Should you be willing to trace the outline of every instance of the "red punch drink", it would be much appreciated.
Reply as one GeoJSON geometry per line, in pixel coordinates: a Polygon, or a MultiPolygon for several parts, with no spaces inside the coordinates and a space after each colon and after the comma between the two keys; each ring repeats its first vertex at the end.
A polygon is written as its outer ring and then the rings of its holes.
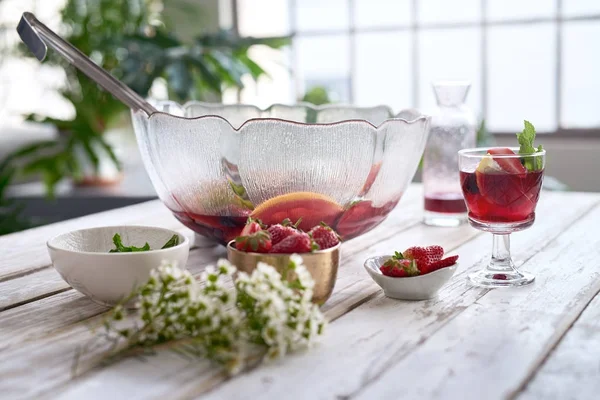
{"type": "Polygon", "coordinates": [[[534,219],[535,209],[540,193],[542,182],[543,170],[520,174],[513,174],[501,172],[494,173],[466,172],[460,171],[461,184],[465,199],[469,209],[469,217],[481,222],[492,223],[496,222],[507,223],[521,222],[534,219]]]}

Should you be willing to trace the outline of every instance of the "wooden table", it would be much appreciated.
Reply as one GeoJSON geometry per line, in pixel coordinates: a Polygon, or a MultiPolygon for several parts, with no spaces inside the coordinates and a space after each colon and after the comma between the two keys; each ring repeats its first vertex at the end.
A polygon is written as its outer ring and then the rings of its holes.
{"type": "MultiPolygon", "coordinates": [[[[72,378],[71,373],[76,348],[91,339],[90,327],[96,325],[105,310],[65,284],[51,266],[44,242],[53,235],[73,229],[110,224],[148,224],[173,228],[192,236],[191,232],[179,224],[158,201],[154,201],[0,237],[0,398],[135,399],[145,398],[274,399],[365,399],[428,398],[486,399],[505,398],[532,399],[600,399],[600,194],[544,192],[538,207],[538,218],[533,228],[513,235],[513,254],[538,276],[533,285],[519,289],[486,290],[469,286],[465,276],[487,262],[492,238],[465,225],[458,228],[433,228],[422,225],[422,191],[416,184],[407,192],[399,206],[380,227],[343,245],[343,258],[334,294],[322,308],[332,323],[322,341],[308,352],[292,355],[278,363],[260,366],[229,380],[208,362],[192,362],[168,351],[142,360],[133,358],[72,378]],[[459,270],[434,300],[418,302],[399,301],[386,298],[362,268],[365,258],[418,244],[435,244],[461,256],[459,270]]],[[[192,249],[187,267],[196,275],[226,253],[221,246],[205,245],[192,249]]]]}

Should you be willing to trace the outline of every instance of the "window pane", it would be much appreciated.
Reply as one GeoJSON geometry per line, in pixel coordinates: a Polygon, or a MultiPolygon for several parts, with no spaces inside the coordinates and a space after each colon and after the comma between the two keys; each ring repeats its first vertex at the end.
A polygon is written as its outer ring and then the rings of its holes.
{"type": "Polygon", "coordinates": [[[243,77],[244,88],[241,93],[241,102],[247,104],[252,104],[262,108],[265,108],[276,103],[292,104],[296,102],[294,96],[293,87],[289,70],[291,50],[287,48],[280,50],[272,49],[265,46],[254,46],[249,49],[249,56],[263,68],[267,72],[268,76],[263,76],[259,78],[258,82],[254,82],[250,76],[243,77]]]}
{"type": "Polygon", "coordinates": [[[355,0],[354,13],[355,27],[370,27],[393,26],[406,26],[410,24],[411,20],[412,4],[412,0],[355,0]]]}
{"type": "Polygon", "coordinates": [[[296,75],[299,85],[298,89],[301,94],[317,85],[327,87],[332,101],[343,102],[349,102],[349,40],[347,35],[330,35],[332,36],[298,38],[293,42],[296,47],[297,67],[296,75]]]}
{"type": "Polygon", "coordinates": [[[600,25],[597,21],[581,22],[565,23],[563,29],[563,42],[562,60],[563,64],[562,77],[562,124],[566,127],[600,127],[600,116],[598,104],[598,95],[600,91],[600,52],[598,48],[592,52],[591,38],[600,38],[600,25]]]}
{"type": "Polygon", "coordinates": [[[526,26],[513,26],[491,27],[489,31],[489,44],[487,65],[488,69],[488,128],[494,131],[513,131],[520,130],[524,119],[531,121],[539,131],[552,131],[556,129],[555,101],[556,69],[556,60],[555,25],[551,23],[526,26]]]}
{"type": "Polygon", "coordinates": [[[528,18],[553,17],[555,16],[557,5],[557,0],[537,0],[533,1],[513,0],[487,0],[487,15],[489,20],[525,19],[528,18]]]}
{"type": "Polygon", "coordinates": [[[402,109],[412,107],[411,97],[412,87],[411,50],[409,33],[400,32],[396,33],[365,33],[356,35],[356,52],[355,56],[356,68],[356,76],[354,82],[355,104],[362,106],[386,105],[391,107],[394,112],[398,112],[402,109]]]}
{"type": "Polygon", "coordinates": [[[297,31],[333,31],[337,30],[348,29],[349,21],[348,0],[296,0],[296,27],[297,31]]]}
{"type": "Polygon", "coordinates": [[[479,21],[481,14],[481,0],[420,0],[418,3],[418,15],[419,23],[427,23],[468,22],[479,21]]]}
{"type": "Polygon", "coordinates": [[[594,14],[600,14],[600,1],[596,0],[568,0],[564,1],[563,0],[562,11],[563,16],[578,16],[594,14]]]}
{"type": "Polygon", "coordinates": [[[273,0],[237,0],[238,4],[238,13],[239,31],[242,36],[282,36],[290,33],[289,21],[290,21],[288,5],[289,1],[273,0]]]}
{"type": "Polygon", "coordinates": [[[478,114],[481,108],[481,33],[479,28],[465,28],[463,29],[421,31],[419,38],[419,107],[429,111],[435,104],[435,98],[432,90],[431,83],[436,80],[465,80],[470,81],[472,85],[467,98],[467,105],[478,114]]]}

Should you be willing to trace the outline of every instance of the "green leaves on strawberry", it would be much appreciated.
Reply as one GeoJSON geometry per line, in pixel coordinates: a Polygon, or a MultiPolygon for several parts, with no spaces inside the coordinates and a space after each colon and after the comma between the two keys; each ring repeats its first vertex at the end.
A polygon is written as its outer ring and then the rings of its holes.
{"type": "MultiPolygon", "coordinates": [[[[534,146],[534,142],[536,135],[535,127],[529,121],[525,120],[524,123],[524,128],[522,132],[516,134],[520,145],[519,154],[525,156],[534,154],[543,150],[542,145],[539,145],[536,149],[534,146]]],[[[530,171],[535,171],[543,169],[543,161],[541,157],[524,157],[523,159],[525,168],[530,171]]]]}
{"type": "Polygon", "coordinates": [[[416,276],[420,274],[420,272],[416,265],[416,261],[403,258],[401,253],[396,252],[394,256],[387,260],[380,268],[381,273],[386,276],[395,277],[407,277],[416,276]]]}
{"type": "Polygon", "coordinates": [[[268,232],[264,230],[260,230],[256,232],[245,236],[240,236],[235,239],[235,246],[237,250],[249,252],[266,253],[272,248],[272,243],[271,238],[268,232]]]}
{"type": "Polygon", "coordinates": [[[429,273],[455,264],[459,256],[451,256],[444,259],[444,249],[440,246],[434,245],[425,247],[415,246],[409,248],[402,253],[397,252],[380,267],[380,271],[386,276],[399,277],[404,277],[428,274],[429,273]]]}
{"type": "Polygon", "coordinates": [[[322,250],[334,247],[340,243],[339,237],[332,228],[323,222],[321,224],[312,228],[309,232],[309,234],[314,241],[319,247],[322,250]]]}

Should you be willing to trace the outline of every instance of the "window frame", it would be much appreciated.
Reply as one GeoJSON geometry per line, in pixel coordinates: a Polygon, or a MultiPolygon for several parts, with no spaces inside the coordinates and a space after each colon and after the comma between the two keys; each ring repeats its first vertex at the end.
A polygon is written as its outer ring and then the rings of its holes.
{"type": "MultiPolygon", "coordinates": [[[[419,75],[419,33],[427,30],[477,28],[481,29],[481,53],[480,57],[481,77],[480,93],[481,97],[481,117],[486,119],[488,108],[488,69],[487,65],[488,55],[488,31],[490,27],[501,26],[519,26],[548,23],[556,23],[556,44],[554,49],[556,60],[555,83],[555,100],[554,109],[556,130],[542,133],[568,137],[595,137],[600,136],[600,126],[588,128],[565,128],[562,124],[563,101],[561,92],[563,75],[562,60],[562,35],[564,23],[583,21],[600,21],[600,14],[594,14],[578,16],[563,16],[563,0],[556,0],[554,13],[551,17],[518,18],[499,20],[489,20],[487,16],[488,12],[488,0],[480,0],[481,16],[479,21],[450,23],[419,23],[418,18],[419,0],[411,0],[411,15],[409,24],[390,25],[374,27],[357,27],[354,18],[355,0],[347,0],[349,20],[347,29],[298,31],[296,24],[298,0],[288,0],[290,27],[290,34],[292,38],[291,61],[291,76],[296,98],[301,94],[301,83],[296,78],[296,73],[298,66],[298,55],[294,43],[296,38],[321,37],[333,35],[346,35],[349,39],[349,78],[348,83],[349,103],[354,103],[355,95],[353,84],[356,78],[356,35],[362,33],[382,33],[410,32],[412,77],[414,82],[411,93],[411,101],[413,108],[419,104],[419,92],[420,88],[419,75]]],[[[514,132],[494,132],[495,135],[514,134],[514,132]]],[[[237,7],[234,7],[234,20],[238,20],[237,7]]],[[[231,1],[236,4],[237,0],[231,1]]]]}

